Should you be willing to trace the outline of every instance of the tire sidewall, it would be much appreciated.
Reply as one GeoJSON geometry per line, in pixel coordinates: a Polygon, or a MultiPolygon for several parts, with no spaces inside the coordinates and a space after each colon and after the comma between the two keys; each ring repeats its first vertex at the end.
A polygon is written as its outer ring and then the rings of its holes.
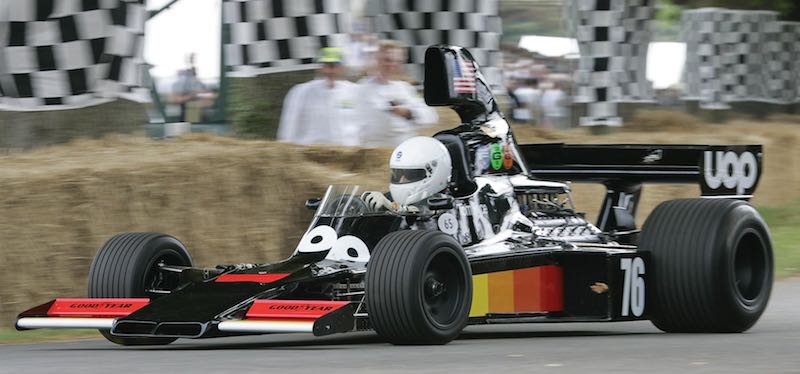
{"type": "Polygon", "coordinates": [[[166,256],[170,256],[178,260],[179,263],[172,263],[169,265],[192,266],[192,260],[190,255],[181,242],[170,236],[164,235],[150,240],[137,250],[133,267],[129,273],[129,283],[130,287],[126,292],[133,296],[147,296],[145,289],[146,285],[145,282],[149,275],[149,271],[155,264],[157,260],[166,256]]]}
{"type": "MultiPolygon", "coordinates": [[[[159,295],[148,295],[145,290],[148,273],[158,259],[164,256],[171,256],[177,263],[171,265],[192,266],[192,259],[185,247],[179,240],[169,235],[156,233],[125,233],[114,236],[105,243],[95,256],[92,262],[89,274],[89,297],[95,297],[114,298],[145,297],[152,299],[159,295]]],[[[174,341],[178,338],[154,337],[122,337],[112,335],[109,330],[99,330],[102,336],[114,343],[125,346],[164,345],[174,341]]]]}
{"type": "Polygon", "coordinates": [[[714,279],[718,280],[719,287],[717,291],[719,296],[717,303],[729,318],[736,320],[736,324],[744,330],[752,326],[765,309],[769,300],[773,275],[773,257],[770,238],[765,224],[752,206],[745,204],[740,204],[729,210],[723,219],[713,245],[717,248],[712,251],[719,257],[711,264],[719,264],[713,268],[717,271],[714,279]],[[736,282],[735,264],[737,248],[743,238],[749,235],[753,235],[759,239],[766,262],[766,267],[762,281],[762,288],[758,295],[752,300],[747,301],[739,291],[736,282]]]}
{"type": "Polygon", "coordinates": [[[413,309],[416,320],[426,322],[429,331],[435,331],[444,339],[450,340],[456,337],[467,324],[472,295],[471,271],[465,255],[458,245],[452,238],[444,234],[434,233],[416,247],[416,251],[423,252],[422,254],[411,254],[415,260],[411,268],[412,272],[407,278],[409,285],[405,290],[410,293],[410,299],[418,301],[413,309]],[[457,261],[462,271],[462,280],[464,287],[459,296],[461,302],[457,316],[466,316],[467,318],[455,318],[451,323],[444,325],[433,320],[425,311],[424,304],[423,280],[426,273],[427,267],[436,256],[443,253],[447,254],[451,259],[457,261]]]}
{"type": "MultiPolygon", "coordinates": [[[[472,280],[471,269],[462,248],[452,237],[438,231],[418,230],[404,230],[388,234],[374,248],[366,273],[367,308],[372,325],[376,332],[393,344],[445,344],[456,338],[468,322],[472,296],[472,280]],[[463,304],[448,305],[448,310],[453,311],[453,319],[444,324],[436,322],[427,309],[428,305],[424,299],[427,265],[438,256],[447,254],[452,255],[442,259],[447,265],[461,268],[463,278],[461,294],[458,301],[463,304]]],[[[452,270],[445,268],[444,274],[452,274],[452,270]]],[[[455,282],[455,278],[448,281],[455,282]]]]}

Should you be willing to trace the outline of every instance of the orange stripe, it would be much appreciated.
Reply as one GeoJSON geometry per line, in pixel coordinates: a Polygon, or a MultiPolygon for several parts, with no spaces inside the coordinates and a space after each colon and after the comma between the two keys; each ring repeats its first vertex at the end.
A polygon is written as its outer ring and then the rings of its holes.
{"type": "Polygon", "coordinates": [[[539,268],[527,268],[514,271],[514,290],[515,312],[530,312],[539,311],[540,303],[540,273],[539,268]]]}
{"type": "Polygon", "coordinates": [[[513,271],[503,271],[505,272],[489,273],[489,311],[495,313],[511,313],[515,311],[514,304],[514,276],[513,271]]]}

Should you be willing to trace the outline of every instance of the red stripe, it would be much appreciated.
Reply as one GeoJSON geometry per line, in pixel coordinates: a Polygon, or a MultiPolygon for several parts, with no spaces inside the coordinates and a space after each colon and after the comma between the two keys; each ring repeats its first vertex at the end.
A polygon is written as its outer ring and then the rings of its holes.
{"type": "Polygon", "coordinates": [[[150,303],[148,298],[60,298],[55,300],[49,309],[47,315],[53,317],[74,317],[78,316],[87,317],[121,317],[126,316],[150,303]]]}
{"type": "Polygon", "coordinates": [[[283,278],[291,274],[285,273],[277,273],[275,274],[225,274],[218,277],[214,282],[246,282],[269,283],[274,282],[283,278]]]}
{"type": "Polygon", "coordinates": [[[540,267],[541,271],[541,286],[540,290],[541,294],[541,306],[543,311],[562,311],[564,307],[564,303],[563,298],[564,294],[563,287],[563,274],[561,266],[551,265],[540,267]]]}
{"type": "Polygon", "coordinates": [[[344,301],[291,300],[256,300],[246,314],[246,319],[273,319],[277,318],[300,319],[315,319],[327,314],[348,304],[350,302],[344,301]]]}

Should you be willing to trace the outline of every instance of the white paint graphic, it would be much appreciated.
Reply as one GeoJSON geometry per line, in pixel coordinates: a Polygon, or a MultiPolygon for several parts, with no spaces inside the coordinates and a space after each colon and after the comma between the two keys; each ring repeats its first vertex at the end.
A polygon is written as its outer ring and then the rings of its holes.
{"type": "Polygon", "coordinates": [[[719,189],[722,186],[728,189],[735,189],[737,194],[741,195],[754,186],[758,175],[758,167],[756,159],[752,152],[747,151],[738,156],[735,152],[727,151],[704,151],[704,176],[706,185],[713,190],[719,189]]]}
{"type": "Polygon", "coordinates": [[[631,313],[636,317],[642,316],[645,305],[645,286],[644,279],[640,276],[645,273],[645,268],[644,261],[639,257],[633,258],[622,258],[620,264],[620,269],[624,271],[624,281],[622,307],[621,314],[623,317],[627,316],[631,313]]]}
{"type": "Polygon", "coordinates": [[[301,239],[295,252],[304,253],[311,253],[328,251],[325,259],[336,261],[368,262],[370,255],[367,245],[360,238],[350,235],[346,235],[339,238],[335,230],[331,226],[320,225],[308,231],[301,239]]]}
{"type": "Polygon", "coordinates": [[[326,257],[326,259],[337,261],[345,261],[366,262],[370,259],[370,254],[367,245],[360,239],[351,235],[347,235],[338,239],[326,257]]]}

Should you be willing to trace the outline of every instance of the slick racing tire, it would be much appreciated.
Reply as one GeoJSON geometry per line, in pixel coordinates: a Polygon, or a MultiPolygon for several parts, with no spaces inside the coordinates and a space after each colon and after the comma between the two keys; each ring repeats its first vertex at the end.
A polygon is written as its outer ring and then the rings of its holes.
{"type": "Polygon", "coordinates": [[[456,338],[467,324],[472,300],[472,276],[470,266],[460,245],[451,237],[439,231],[420,231],[395,231],[383,238],[376,246],[371,255],[366,276],[366,303],[370,322],[377,333],[392,344],[445,344],[456,338]]]}
{"type": "Polygon", "coordinates": [[[664,202],[657,207],[647,219],[641,233],[639,247],[641,251],[650,253],[649,294],[650,311],[652,323],[664,332],[744,332],[755,324],[767,306],[773,282],[773,256],[771,242],[767,227],[758,212],[746,202],[726,199],[684,199],[664,202]]]}
{"type": "MultiPolygon", "coordinates": [[[[152,288],[159,275],[158,267],[160,263],[178,266],[192,266],[192,259],[184,245],[174,237],[158,233],[123,233],[113,237],[100,248],[92,263],[89,274],[89,297],[98,298],[153,298],[158,296],[145,291],[152,288]]],[[[100,330],[101,334],[111,342],[122,345],[164,345],[173,342],[177,338],[122,337],[111,335],[110,331],[100,330]]],[[[160,279],[162,288],[173,288],[178,286],[177,279],[160,279]]]]}

